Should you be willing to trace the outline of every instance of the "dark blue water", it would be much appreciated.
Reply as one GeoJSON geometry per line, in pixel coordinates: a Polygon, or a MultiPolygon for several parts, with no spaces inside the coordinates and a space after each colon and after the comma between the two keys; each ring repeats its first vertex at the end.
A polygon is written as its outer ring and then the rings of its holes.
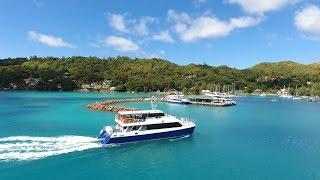
{"type": "MultiPolygon", "coordinates": [[[[128,179],[247,179],[320,179],[320,103],[309,103],[302,100],[281,100],[273,103],[269,97],[245,97],[238,100],[238,106],[224,108],[193,105],[181,105],[162,103],[158,103],[158,109],[177,116],[193,119],[197,125],[194,135],[190,137],[176,140],[165,140],[109,147],[102,147],[95,141],[95,137],[103,125],[114,123],[114,113],[87,110],[86,105],[100,100],[151,96],[147,94],[139,94],[117,93],[110,94],[94,93],[60,93],[26,92],[0,92],[0,179],[128,179]]],[[[128,103],[123,106],[146,109],[150,108],[150,103],[128,103]]]]}

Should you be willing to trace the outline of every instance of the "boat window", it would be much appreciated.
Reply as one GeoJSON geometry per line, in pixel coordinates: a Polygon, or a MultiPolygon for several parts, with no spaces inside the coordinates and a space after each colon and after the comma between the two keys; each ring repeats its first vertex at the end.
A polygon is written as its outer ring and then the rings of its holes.
{"type": "Polygon", "coordinates": [[[173,123],[169,123],[157,124],[147,125],[147,130],[157,129],[170,128],[176,127],[180,127],[182,126],[179,122],[175,122],[173,123]]]}
{"type": "Polygon", "coordinates": [[[146,126],[142,126],[140,130],[141,131],[147,130],[147,127],[146,126]]]}
{"type": "Polygon", "coordinates": [[[151,113],[147,115],[149,116],[147,117],[158,117],[165,116],[165,114],[163,113],[151,113]]]}
{"type": "Polygon", "coordinates": [[[139,114],[134,117],[137,119],[143,119],[143,115],[141,114],[139,114]]]}
{"type": "Polygon", "coordinates": [[[140,126],[133,126],[133,129],[132,127],[131,131],[135,131],[139,129],[140,126]]]}
{"type": "Polygon", "coordinates": [[[132,126],[128,126],[127,131],[127,132],[131,131],[133,127],[132,126]]]}

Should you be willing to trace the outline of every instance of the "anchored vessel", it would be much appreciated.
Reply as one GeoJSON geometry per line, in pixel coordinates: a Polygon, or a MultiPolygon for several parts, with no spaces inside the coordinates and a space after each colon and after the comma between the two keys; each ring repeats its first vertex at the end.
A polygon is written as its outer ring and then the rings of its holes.
{"type": "Polygon", "coordinates": [[[118,112],[115,117],[116,126],[107,126],[102,129],[97,139],[103,144],[118,144],[151,140],[172,138],[176,138],[186,136],[192,134],[195,128],[195,123],[184,119],[179,119],[173,116],[166,114],[159,110],[143,110],[139,111],[126,111],[118,112]]]}
{"type": "Polygon", "coordinates": [[[190,101],[187,99],[183,98],[183,96],[175,95],[169,95],[166,97],[167,101],[167,102],[181,104],[190,104],[190,101]]]}
{"type": "Polygon", "coordinates": [[[227,98],[222,96],[218,94],[212,93],[207,93],[204,95],[195,96],[191,96],[187,99],[190,99],[190,103],[195,104],[207,105],[218,106],[232,106],[236,105],[236,102],[230,98],[227,98]]]}
{"type": "Polygon", "coordinates": [[[287,90],[284,85],[284,88],[279,91],[278,92],[279,97],[286,98],[293,98],[292,94],[291,96],[289,92],[290,86],[290,84],[288,89],[287,90]]]}

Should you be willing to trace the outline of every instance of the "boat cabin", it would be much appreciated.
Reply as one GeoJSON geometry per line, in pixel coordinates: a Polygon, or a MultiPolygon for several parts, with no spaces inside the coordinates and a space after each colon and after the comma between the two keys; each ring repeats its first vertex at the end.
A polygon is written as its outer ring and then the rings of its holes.
{"type": "Polygon", "coordinates": [[[118,112],[116,116],[116,120],[117,124],[116,129],[117,129],[123,132],[136,131],[153,130],[157,129],[170,128],[177,127],[181,127],[182,125],[177,119],[172,116],[169,116],[158,110],[147,110],[143,111],[126,111],[118,112]]]}
{"type": "Polygon", "coordinates": [[[165,116],[165,115],[162,111],[156,110],[151,110],[149,111],[128,111],[118,112],[117,116],[116,117],[117,120],[125,124],[140,122],[144,122],[147,118],[159,118],[165,116]]]}

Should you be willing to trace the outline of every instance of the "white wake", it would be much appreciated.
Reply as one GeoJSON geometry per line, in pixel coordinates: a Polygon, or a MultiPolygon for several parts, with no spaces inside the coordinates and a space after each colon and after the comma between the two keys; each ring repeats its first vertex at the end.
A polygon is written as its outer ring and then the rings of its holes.
{"type": "Polygon", "coordinates": [[[97,142],[96,138],[83,136],[69,136],[47,137],[41,137],[19,136],[8,137],[0,138],[0,161],[25,160],[32,160],[39,159],[51,156],[73,152],[78,151],[82,151],[93,148],[97,148],[103,146],[98,142],[97,142]]]}

